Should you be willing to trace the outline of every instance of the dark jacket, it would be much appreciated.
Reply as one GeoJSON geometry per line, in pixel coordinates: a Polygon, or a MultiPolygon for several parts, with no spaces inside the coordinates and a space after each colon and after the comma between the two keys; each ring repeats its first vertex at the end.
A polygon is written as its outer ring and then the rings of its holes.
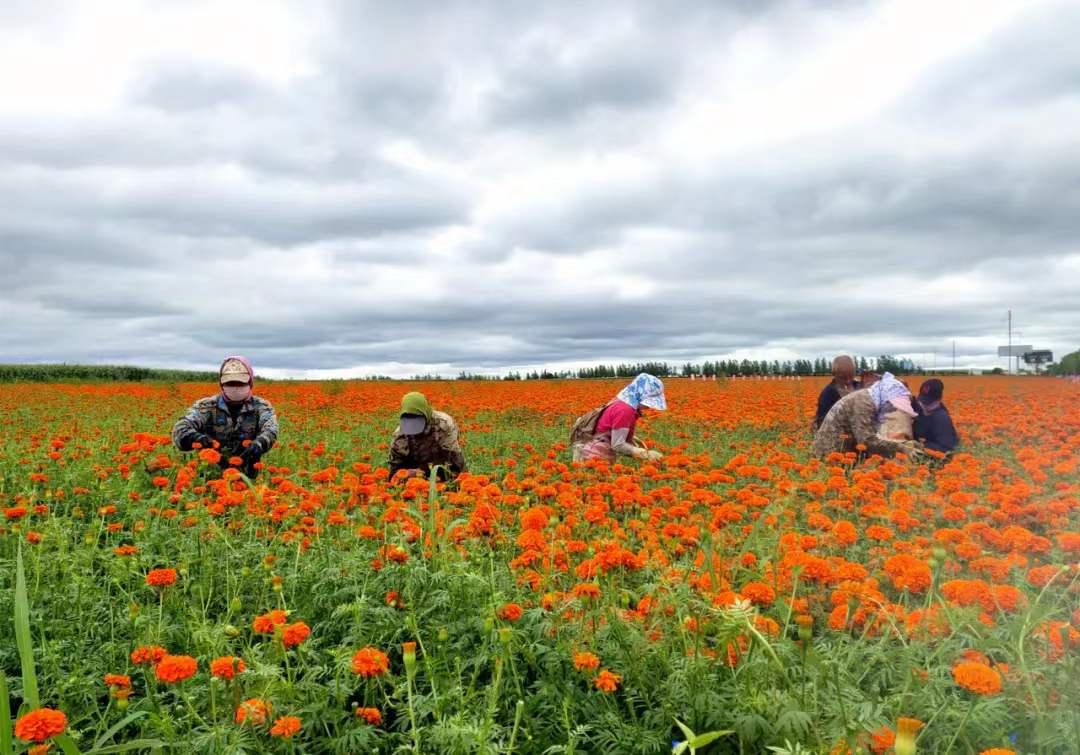
{"type": "MultiPolygon", "coordinates": [[[[830,382],[823,389],[819,395],[815,417],[812,428],[815,432],[821,425],[825,417],[829,411],[843,396],[834,382],[830,382]]],[[[849,393],[861,388],[861,383],[854,380],[852,389],[849,393]]]]}
{"type": "MultiPolygon", "coordinates": [[[[226,469],[230,457],[240,455],[244,449],[244,441],[249,441],[257,446],[260,456],[268,451],[275,444],[278,433],[278,422],[272,405],[266,400],[258,396],[252,396],[240,406],[230,408],[221,394],[198,400],[175,424],[172,431],[173,444],[181,451],[191,451],[193,443],[198,436],[205,435],[219,442],[221,455],[220,466],[226,469]]],[[[249,478],[254,478],[257,473],[253,462],[242,469],[249,478]]]]}
{"type": "Polygon", "coordinates": [[[959,444],[958,436],[947,408],[942,404],[932,412],[927,413],[918,402],[914,402],[915,407],[918,414],[914,421],[913,436],[924,444],[926,448],[943,453],[948,453],[954,450],[959,444]]]}

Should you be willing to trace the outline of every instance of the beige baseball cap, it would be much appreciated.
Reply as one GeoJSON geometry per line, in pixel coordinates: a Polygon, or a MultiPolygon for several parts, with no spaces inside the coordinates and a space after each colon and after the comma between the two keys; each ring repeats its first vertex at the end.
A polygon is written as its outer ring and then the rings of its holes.
{"type": "Polygon", "coordinates": [[[250,382],[251,378],[250,372],[243,362],[237,359],[230,359],[223,364],[220,373],[220,383],[233,382],[241,382],[245,383],[250,382]]]}

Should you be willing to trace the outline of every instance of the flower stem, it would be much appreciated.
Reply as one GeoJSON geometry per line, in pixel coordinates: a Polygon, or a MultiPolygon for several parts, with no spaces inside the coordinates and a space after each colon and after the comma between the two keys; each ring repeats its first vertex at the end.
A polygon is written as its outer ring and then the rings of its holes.
{"type": "Polygon", "coordinates": [[[954,745],[976,705],[977,701],[973,700],[958,726],[957,726],[953,736],[948,745],[942,752],[953,752],[953,745],[954,745]]]}

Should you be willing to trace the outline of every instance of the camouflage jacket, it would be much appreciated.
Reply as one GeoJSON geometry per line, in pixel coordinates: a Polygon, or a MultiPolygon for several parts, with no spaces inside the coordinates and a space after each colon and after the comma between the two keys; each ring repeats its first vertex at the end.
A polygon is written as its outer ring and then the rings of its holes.
{"type": "Polygon", "coordinates": [[[892,456],[905,448],[901,443],[880,437],[875,421],[876,409],[868,390],[862,389],[848,394],[835,403],[826,415],[815,435],[812,447],[813,455],[824,458],[832,452],[856,452],[858,444],[865,447],[865,453],[892,456]]]}
{"type": "Polygon", "coordinates": [[[278,433],[278,422],[273,408],[269,402],[257,396],[253,396],[243,404],[234,419],[222,395],[201,399],[191,406],[185,415],[177,421],[172,430],[172,440],[179,450],[191,450],[191,444],[195,436],[204,434],[220,443],[223,456],[238,455],[243,449],[243,440],[250,440],[259,444],[261,453],[268,451],[275,443],[278,433]]]}
{"type": "Polygon", "coordinates": [[[445,465],[450,469],[450,476],[455,476],[468,468],[458,440],[458,429],[452,417],[442,412],[433,411],[432,419],[422,434],[410,436],[403,434],[399,426],[395,431],[390,447],[388,464],[391,476],[401,469],[411,470],[418,469],[428,475],[431,467],[437,465],[445,465]]]}

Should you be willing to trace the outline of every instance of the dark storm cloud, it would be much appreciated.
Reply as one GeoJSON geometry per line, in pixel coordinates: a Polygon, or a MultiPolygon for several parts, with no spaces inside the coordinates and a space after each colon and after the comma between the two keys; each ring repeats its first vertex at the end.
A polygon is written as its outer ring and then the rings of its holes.
{"type": "MultiPolygon", "coordinates": [[[[286,372],[335,368],[363,373],[393,363],[468,369],[625,359],[689,360],[759,350],[816,356],[842,349],[919,354],[959,338],[961,355],[990,356],[1011,306],[1028,342],[1074,348],[1080,320],[1074,296],[1080,273],[1079,55],[1071,41],[1080,13],[1064,4],[1034,7],[974,42],[933,60],[886,106],[819,129],[761,119],[728,125],[773,96],[839,38],[858,37],[879,6],[863,3],[715,3],[702,1],[665,4],[480,2],[458,7],[425,2],[329,3],[295,15],[296,27],[318,29],[297,49],[298,73],[270,75],[261,62],[162,53],[132,63],[107,107],[0,110],[0,313],[0,358],[16,360],[123,361],[212,366],[225,352],[249,352],[259,367],[286,372]],[[732,106],[699,141],[671,140],[668,133],[700,105],[732,106]]],[[[11,25],[47,30],[60,22],[41,5],[19,3],[11,25]]],[[[849,94],[841,89],[815,100],[814,109],[842,108],[849,94]]]]}

